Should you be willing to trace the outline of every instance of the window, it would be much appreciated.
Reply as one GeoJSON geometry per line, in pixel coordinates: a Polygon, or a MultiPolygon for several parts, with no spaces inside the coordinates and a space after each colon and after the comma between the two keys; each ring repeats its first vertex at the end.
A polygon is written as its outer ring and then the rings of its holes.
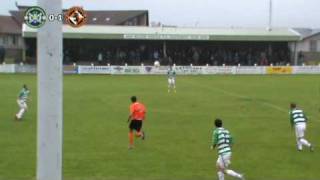
{"type": "Polygon", "coordinates": [[[4,35],[6,36],[3,36],[3,43],[4,45],[8,45],[8,36],[4,35]]]}
{"type": "Polygon", "coordinates": [[[13,35],[12,38],[12,43],[14,46],[17,45],[17,36],[13,35]]]}
{"type": "Polygon", "coordinates": [[[126,25],[131,26],[133,25],[133,22],[132,21],[128,21],[127,20],[126,25]]]}
{"type": "Polygon", "coordinates": [[[312,52],[316,52],[317,50],[317,41],[315,40],[311,40],[310,43],[310,51],[312,52]]]}
{"type": "Polygon", "coordinates": [[[135,18],[131,21],[133,21],[133,25],[136,25],[134,26],[138,25],[138,20],[139,19],[135,18]]]}
{"type": "Polygon", "coordinates": [[[10,46],[15,45],[13,44],[14,40],[14,36],[12,35],[8,35],[8,42],[10,46]]]}

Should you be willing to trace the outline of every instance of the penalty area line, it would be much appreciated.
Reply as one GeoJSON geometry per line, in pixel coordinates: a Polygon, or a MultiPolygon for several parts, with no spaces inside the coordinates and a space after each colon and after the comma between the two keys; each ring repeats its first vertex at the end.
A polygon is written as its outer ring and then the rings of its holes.
{"type": "Polygon", "coordinates": [[[228,91],[218,88],[214,88],[215,90],[223,93],[233,97],[242,98],[250,99],[254,100],[262,105],[266,106],[279,111],[282,112],[289,112],[289,111],[277,105],[267,102],[260,101],[256,99],[252,98],[248,96],[238,94],[228,91]]]}
{"type": "MultiPolygon", "coordinates": [[[[250,99],[254,100],[262,105],[263,105],[270,108],[277,110],[280,112],[284,112],[286,113],[290,112],[288,110],[274,104],[267,102],[263,102],[248,96],[239,94],[233,92],[227,91],[226,90],[214,87],[210,87],[197,84],[196,86],[200,86],[204,88],[212,90],[213,89],[218,92],[228,95],[232,97],[234,97],[246,99],[250,99]]],[[[192,84],[194,85],[193,82],[192,84]]],[[[188,83],[190,83],[189,81],[188,83]]]]}

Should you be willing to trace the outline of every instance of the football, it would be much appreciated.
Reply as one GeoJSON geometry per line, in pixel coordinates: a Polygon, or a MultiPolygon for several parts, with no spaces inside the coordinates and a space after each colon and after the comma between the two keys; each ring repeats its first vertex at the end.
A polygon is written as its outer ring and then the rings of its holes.
{"type": "Polygon", "coordinates": [[[155,67],[159,67],[160,66],[160,62],[159,61],[155,61],[154,64],[155,67]]]}

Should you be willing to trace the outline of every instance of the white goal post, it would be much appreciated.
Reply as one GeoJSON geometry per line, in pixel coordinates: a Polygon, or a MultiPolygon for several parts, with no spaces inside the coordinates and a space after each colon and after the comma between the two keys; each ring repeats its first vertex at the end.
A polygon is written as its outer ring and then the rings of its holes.
{"type": "MultiPolygon", "coordinates": [[[[38,63],[37,76],[38,102],[37,119],[37,165],[36,176],[37,180],[62,180],[62,160],[63,126],[63,83],[62,78],[63,80],[62,51],[63,47],[62,34],[62,22],[57,21],[49,22],[47,21],[45,25],[38,29],[37,38],[37,65],[38,63]]],[[[62,0],[38,0],[38,5],[45,10],[47,14],[53,14],[57,15],[62,13],[62,0]]]]}

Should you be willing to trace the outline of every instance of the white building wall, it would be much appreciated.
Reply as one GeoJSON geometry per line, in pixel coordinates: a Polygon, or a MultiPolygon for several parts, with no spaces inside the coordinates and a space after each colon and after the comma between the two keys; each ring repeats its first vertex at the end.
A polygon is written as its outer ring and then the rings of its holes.
{"type": "Polygon", "coordinates": [[[310,37],[298,42],[297,45],[297,49],[298,53],[299,51],[306,52],[310,52],[310,42],[313,41],[317,41],[317,52],[320,52],[320,33],[319,35],[313,36],[310,37]]]}
{"type": "MultiPolygon", "coordinates": [[[[309,38],[308,37],[309,43],[309,45],[311,41],[316,41],[316,47],[317,45],[316,50],[316,52],[320,52],[320,45],[319,47],[320,43],[320,34],[313,36],[309,38]]],[[[310,52],[310,49],[309,50],[310,52]]]]}
{"type": "Polygon", "coordinates": [[[297,51],[300,52],[301,51],[306,52],[310,50],[310,41],[307,39],[308,40],[304,40],[297,43],[297,51]]]}

